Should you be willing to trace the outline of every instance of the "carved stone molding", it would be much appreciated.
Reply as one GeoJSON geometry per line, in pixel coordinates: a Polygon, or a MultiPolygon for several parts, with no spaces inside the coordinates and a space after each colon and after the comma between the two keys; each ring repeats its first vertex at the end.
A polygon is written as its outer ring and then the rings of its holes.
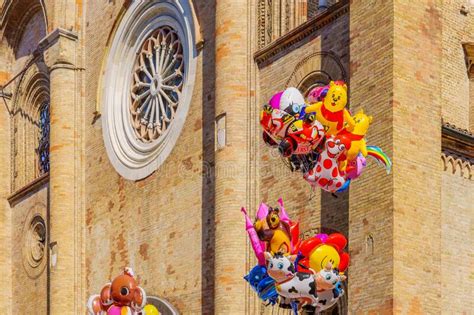
{"type": "Polygon", "coordinates": [[[443,123],[442,128],[442,152],[441,157],[442,161],[443,171],[447,171],[453,174],[456,174],[467,179],[473,180],[474,154],[474,137],[473,133],[465,129],[462,129],[448,123],[443,123]]]}
{"type": "Polygon", "coordinates": [[[25,221],[22,232],[22,256],[23,266],[28,276],[33,279],[38,278],[43,272],[45,268],[47,260],[47,226],[45,222],[44,215],[46,212],[46,204],[38,203],[31,208],[25,221]]]}
{"type": "Polygon", "coordinates": [[[468,130],[459,128],[449,123],[443,123],[442,128],[442,152],[449,152],[467,160],[470,160],[472,164],[474,160],[474,135],[468,130]]]}
{"type": "Polygon", "coordinates": [[[325,26],[333,22],[340,17],[349,13],[349,0],[341,0],[341,1],[333,5],[322,13],[309,20],[280,37],[268,45],[257,51],[254,56],[255,61],[259,67],[263,67],[272,62],[274,58],[277,58],[277,55],[289,48],[291,46],[307,38],[325,26]]]}
{"type": "Polygon", "coordinates": [[[74,69],[75,59],[74,61],[75,54],[73,53],[76,49],[76,43],[78,39],[78,35],[74,32],[66,30],[61,28],[57,28],[43,39],[39,44],[39,50],[44,52],[44,58],[45,62],[52,71],[58,68],[67,68],[74,69]]]}
{"type": "Polygon", "coordinates": [[[9,203],[12,207],[22,200],[27,196],[32,194],[36,192],[49,182],[49,173],[46,173],[30,182],[30,183],[24,186],[10,195],[7,199],[9,203]]]}
{"type": "Polygon", "coordinates": [[[474,43],[463,43],[463,47],[465,55],[465,59],[467,68],[467,73],[469,77],[469,79],[473,80],[474,78],[474,43]]]}
{"type": "Polygon", "coordinates": [[[455,155],[451,152],[445,151],[447,152],[442,152],[441,156],[443,171],[446,171],[454,175],[458,175],[469,180],[473,180],[473,167],[472,161],[466,160],[461,157],[455,155]]]}
{"type": "Polygon", "coordinates": [[[296,65],[285,86],[288,87],[292,86],[297,87],[304,93],[308,91],[312,88],[312,85],[319,82],[323,85],[327,84],[332,80],[342,80],[347,82],[347,73],[339,57],[331,51],[321,51],[319,52],[311,53],[305,57],[296,65]],[[307,68],[314,69],[311,72],[307,72],[307,68]],[[306,66],[310,64],[310,67],[306,66]]]}

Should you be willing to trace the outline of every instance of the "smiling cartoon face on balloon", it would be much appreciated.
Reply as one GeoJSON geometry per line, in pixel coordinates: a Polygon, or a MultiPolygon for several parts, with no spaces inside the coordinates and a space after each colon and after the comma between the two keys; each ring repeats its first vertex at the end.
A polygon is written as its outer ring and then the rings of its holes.
{"type": "Polygon", "coordinates": [[[339,254],[333,246],[324,244],[317,247],[312,253],[310,257],[310,265],[314,270],[318,272],[325,268],[327,263],[331,263],[334,268],[338,268],[340,262],[340,258],[339,254]]]}
{"type": "Polygon", "coordinates": [[[346,246],[347,242],[346,238],[341,233],[334,233],[329,235],[323,234],[317,235],[302,242],[299,249],[304,258],[300,263],[305,266],[311,268],[317,272],[322,271],[329,263],[333,269],[337,269],[341,272],[345,271],[349,263],[349,255],[343,251],[346,246]]]}

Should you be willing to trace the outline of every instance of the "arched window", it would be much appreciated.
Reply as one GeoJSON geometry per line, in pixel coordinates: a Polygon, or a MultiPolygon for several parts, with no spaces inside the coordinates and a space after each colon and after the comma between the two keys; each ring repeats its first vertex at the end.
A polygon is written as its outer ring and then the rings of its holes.
{"type": "Polygon", "coordinates": [[[20,81],[16,90],[13,109],[13,118],[12,142],[13,146],[12,155],[13,176],[12,185],[12,190],[16,191],[29,184],[39,177],[49,173],[49,157],[50,109],[49,76],[45,63],[39,62],[26,71],[20,81]]]}
{"type": "Polygon", "coordinates": [[[47,101],[42,104],[39,111],[39,132],[38,139],[37,156],[39,163],[39,174],[41,175],[49,172],[49,152],[50,144],[49,146],[50,134],[50,119],[49,102],[47,101]]]}

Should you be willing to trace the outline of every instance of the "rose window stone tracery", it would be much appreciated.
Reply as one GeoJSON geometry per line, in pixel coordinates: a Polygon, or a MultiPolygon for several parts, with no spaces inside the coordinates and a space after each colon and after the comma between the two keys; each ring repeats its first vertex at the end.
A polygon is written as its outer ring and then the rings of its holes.
{"type": "Polygon", "coordinates": [[[140,140],[146,142],[154,140],[161,136],[167,129],[173,120],[175,116],[180,100],[184,79],[184,72],[183,49],[181,42],[177,33],[170,26],[164,26],[155,31],[143,44],[141,50],[137,57],[133,77],[131,92],[131,102],[130,111],[134,128],[140,140]]]}

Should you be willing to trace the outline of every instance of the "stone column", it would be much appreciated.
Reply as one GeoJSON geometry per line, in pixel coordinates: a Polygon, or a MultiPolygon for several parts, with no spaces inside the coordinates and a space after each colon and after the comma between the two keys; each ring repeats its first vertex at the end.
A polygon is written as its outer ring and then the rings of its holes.
{"type": "Polygon", "coordinates": [[[246,190],[248,159],[247,153],[248,137],[248,123],[247,119],[249,94],[248,79],[248,37],[247,22],[248,12],[247,1],[221,0],[216,2],[215,65],[215,78],[216,82],[215,95],[216,115],[226,114],[226,142],[225,147],[217,150],[215,158],[216,166],[216,202],[215,219],[216,223],[215,238],[215,300],[214,304],[216,314],[245,314],[244,298],[245,294],[245,282],[242,278],[245,274],[247,243],[240,206],[245,205],[247,196],[246,190]]]}
{"type": "Polygon", "coordinates": [[[350,11],[351,103],[355,111],[361,107],[374,118],[367,136],[369,145],[379,145],[392,158],[393,164],[392,176],[385,175],[383,170],[370,161],[365,173],[350,189],[350,222],[349,243],[352,259],[349,275],[349,312],[355,314],[364,313],[441,314],[440,252],[441,210],[440,196],[441,186],[440,165],[441,137],[441,16],[438,8],[440,1],[421,0],[416,2],[396,1],[352,1],[350,11]]]}
{"type": "Polygon", "coordinates": [[[77,82],[76,66],[77,34],[61,29],[56,29],[43,40],[39,45],[46,47],[45,60],[50,70],[51,105],[50,110],[50,241],[53,245],[51,250],[52,256],[52,263],[50,275],[50,314],[80,314],[86,301],[78,301],[81,294],[81,233],[84,223],[81,218],[78,198],[78,178],[80,178],[80,170],[76,167],[79,156],[80,148],[78,144],[80,139],[77,135],[77,128],[80,117],[78,110],[79,103],[76,96],[79,89],[77,82]]]}
{"type": "MultiPolygon", "coordinates": [[[[10,193],[10,186],[13,175],[11,162],[11,126],[13,121],[4,103],[0,105],[0,155],[2,159],[0,170],[0,246],[3,252],[0,255],[0,271],[3,275],[2,283],[5,291],[0,295],[0,304],[2,311],[8,314],[12,314],[12,221],[12,210],[7,200],[10,193]]],[[[8,63],[7,58],[0,58],[0,66],[5,70],[0,72],[0,85],[5,84],[10,78],[11,74],[4,69],[8,69],[8,63]]],[[[10,97],[5,96],[6,100],[3,100],[0,96],[0,102],[6,102],[12,108],[12,102],[10,97]]],[[[7,56],[6,50],[1,48],[2,53],[7,56]]]]}

